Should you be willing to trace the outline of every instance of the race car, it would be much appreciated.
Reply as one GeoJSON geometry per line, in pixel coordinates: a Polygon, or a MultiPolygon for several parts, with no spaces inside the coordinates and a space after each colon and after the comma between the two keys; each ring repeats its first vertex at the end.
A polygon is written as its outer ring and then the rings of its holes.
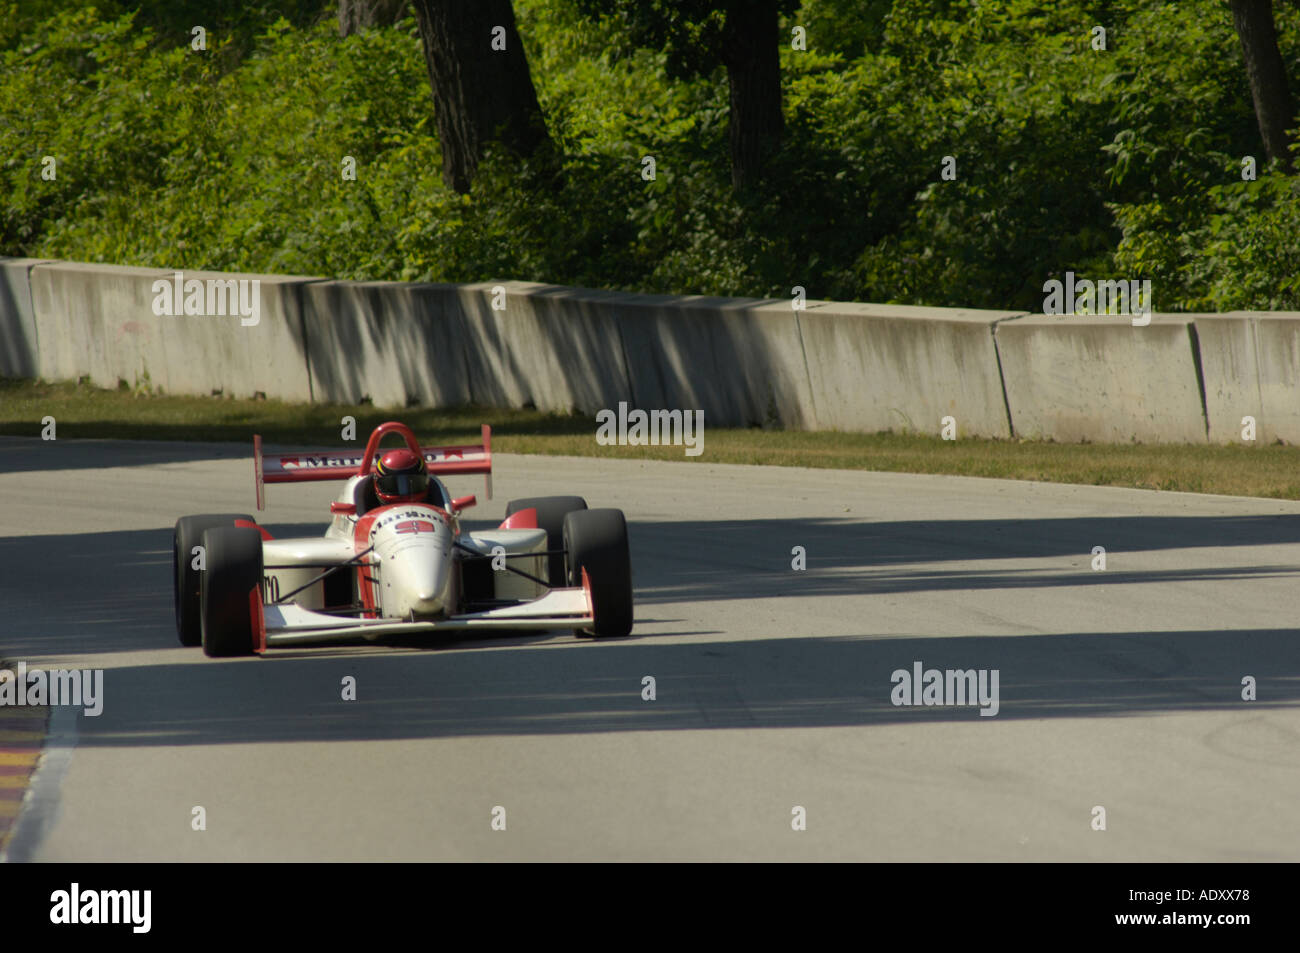
{"type": "Polygon", "coordinates": [[[438,475],[483,474],[491,497],[491,429],[483,425],[481,445],[421,447],[410,428],[391,420],[374,429],[361,456],[351,451],[263,457],[260,437],[253,438],[257,510],[264,510],[265,484],[325,480],[346,481],[330,508],[332,519],[322,538],[275,538],[249,514],[210,514],[181,517],[175,525],[173,571],[177,635],[182,646],[200,646],[212,658],[261,654],[271,648],[386,639],[399,636],[487,629],[534,630],[570,629],[582,635],[625,637],[632,628],[632,585],[626,521],[620,509],[592,509],[577,495],[512,500],[502,523],[494,530],[467,532],[460,527],[461,514],[476,503],[475,495],[453,498],[438,475]],[[404,446],[381,452],[380,443],[389,433],[400,436],[404,446]]]}

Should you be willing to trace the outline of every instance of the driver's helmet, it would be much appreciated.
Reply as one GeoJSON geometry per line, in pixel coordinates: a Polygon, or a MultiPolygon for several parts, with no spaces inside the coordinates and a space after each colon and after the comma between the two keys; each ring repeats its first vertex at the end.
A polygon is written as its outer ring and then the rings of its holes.
{"type": "Polygon", "coordinates": [[[429,485],[428,471],[423,457],[406,448],[390,450],[382,456],[374,476],[374,486],[377,497],[385,504],[421,502],[426,499],[429,485]]]}

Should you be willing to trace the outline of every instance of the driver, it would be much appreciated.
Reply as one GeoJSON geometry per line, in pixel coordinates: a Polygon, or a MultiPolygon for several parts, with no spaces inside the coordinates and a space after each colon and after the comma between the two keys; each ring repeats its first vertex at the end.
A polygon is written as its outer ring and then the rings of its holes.
{"type": "Polygon", "coordinates": [[[429,487],[429,476],[424,458],[407,448],[390,450],[382,456],[373,478],[376,495],[384,504],[421,502],[426,501],[429,487]]]}

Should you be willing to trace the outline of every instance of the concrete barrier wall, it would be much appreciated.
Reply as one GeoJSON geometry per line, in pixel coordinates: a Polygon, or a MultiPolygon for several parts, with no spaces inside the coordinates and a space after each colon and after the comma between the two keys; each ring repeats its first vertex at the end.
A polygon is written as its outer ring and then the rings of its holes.
{"type": "Polygon", "coordinates": [[[154,369],[142,366],[140,337],[157,334],[158,319],[153,317],[151,283],[164,275],[161,270],[63,262],[55,262],[34,268],[31,277],[34,310],[40,348],[39,375],[48,380],[77,379],[84,376],[97,386],[114,387],[122,379],[133,385],[146,373],[152,375],[154,369]]]}
{"type": "Polygon", "coordinates": [[[1126,317],[1058,316],[811,301],[795,312],[788,301],[628,294],[509,281],[464,285],[332,281],[300,277],[183,273],[186,280],[259,278],[259,322],[246,327],[236,312],[224,316],[155,314],[156,281],[172,282],[171,270],[0,258],[0,374],[151,386],[168,393],[249,395],[387,406],[480,404],[588,414],[626,402],[642,409],[702,409],[710,426],[777,425],[794,429],[939,431],[942,417],[953,416],[960,436],[1019,436],[1103,442],[1240,442],[1242,416],[1256,417],[1257,441],[1300,443],[1300,314],[1155,315],[1147,327],[1135,328],[1126,317]]]}
{"type": "Polygon", "coordinates": [[[616,294],[525,282],[503,281],[461,286],[459,298],[466,326],[467,357],[473,401],[479,404],[516,407],[533,406],[544,411],[593,413],[628,399],[629,389],[622,339],[608,304],[616,294]]]}
{"type": "MultiPolygon", "coordinates": [[[[1300,312],[1233,312],[1232,317],[1249,321],[1254,329],[1256,364],[1258,371],[1258,393],[1257,440],[1270,443],[1280,439],[1289,444],[1300,444],[1300,312]]],[[[1240,415],[1236,415],[1237,439],[1240,439],[1240,415]]]]}
{"type": "Polygon", "coordinates": [[[1241,442],[1243,416],[1256,417],[1256,439],[1261,441],[1264,427],[1270,423],[1262,412],[1259,383],[1259,348],[1256,322],[1250,316],[1231,314],[1191,315],[1196,332],[1203,378],[1209,441],[1213,443],[1241,442]]]}
{"type": "Polygon", "coordinates": [[[30,283],[30,269],[44,259],[26,259],[0,258],[0,377],[33,378],[39,376],[39,357],[30,283]]]}
{"type": "Polygon", "coordinates": [[[939,434],[943,417],[954,417],[958,436],[1010,437],[1010,430],[993,333],[996,322],[1017,316],[1010,312],[811,302],[798,318],[819,427],[849,431],[899,430],[939,434]]]}
{"type": "Polygon", "coordinates": [[[231,396],[250,396],[259,393],[291,400],[312,400],[299,296],[300,286],[316,279],[226,274],[185,271],[184,281],[260,279],[258,323],[245,326],[240,315],[155,314],[156,281],[173,282],[173,271],[92,264],[60,262],[36,265],[30,274],[39,350],[39,376],[49,379],[75,379],[85,375],[97,386],[114,387],[122,380],[133,386],[147,385],[167,393],[207,395],[218,391],[231,396]]]}
{"type": "Polygon", "coordinates": [[[367,398],[380,407],[461,405],[471,402],[470,379],[466,357],[467,331],[456,285],[326,281],[305,285],[302,289],[308,360],[316,401],[355,404],[367,398]]]}
{"type": "Polygon", "coordinates": [[[632,403],[639,408],[702,409],[706,426],[747,426],[778,425],[799,429],[814,429],[817,423],[800,342],[797,316],[788,302],[679,296],[618,295],[606,305],[618,324],[626,356],[632,403]]]}
{"type": "Polygon", "coordinates": [[[1146,327],[1133,327],[1127,318],[1112,316],[1066,315],[1034,315],[998,323],[996,339],[1014,434],[1025,437],[1112,443],[1143,442],[1206,443],[1207,431],[1188,317],[1155,315],[1146,327]]]}

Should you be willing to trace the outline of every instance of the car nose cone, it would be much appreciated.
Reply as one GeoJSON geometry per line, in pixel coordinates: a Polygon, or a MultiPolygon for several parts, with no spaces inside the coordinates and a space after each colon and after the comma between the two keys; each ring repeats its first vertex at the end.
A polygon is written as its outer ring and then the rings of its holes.
{"type": "Polygon", "coordinates": [[[450,580],[447,555],[434,538],[409,547],[396,554],[398,567],[397,580],[404,593],[406,605],[402,614],[413,612],[417,615],[434,615],[442,612],[446,607],[450,580]]]}
{"type": "Polygon", "coordinates": [[[440,593],[430,590],[418,592],[412,599],[411,608],[418,614],[431,614],[439,612],[443,607],[443,598],[440,593]]]}

